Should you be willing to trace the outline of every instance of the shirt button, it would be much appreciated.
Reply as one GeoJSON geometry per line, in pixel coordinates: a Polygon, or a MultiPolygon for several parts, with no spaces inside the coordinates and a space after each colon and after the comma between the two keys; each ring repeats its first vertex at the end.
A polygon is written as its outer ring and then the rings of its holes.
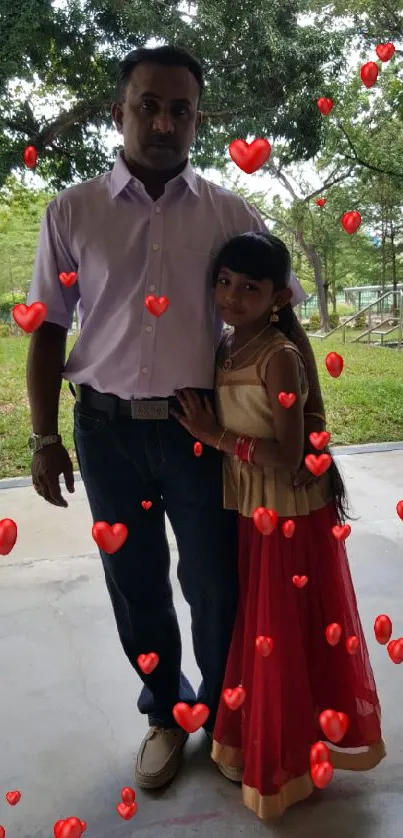
{"type": "Polygon", "coordinates": [[[146,330],[148,333],[152,332],[152,328],[151,326],[148,326],[147,325],[146,330]]]}
{"type": "Polygon", "coordinates": [[[149,288],[150,291],[154,291],[155,289],[155,285],[151,285],[149,288]]]}
{"type": "Polygon", "coordinates": [[[148,367],[143,367],[141,371],[144,375],[145,374],[148,372],[148,367]]]}
{"type": "Polygon", "coordinates": [[[159,245],[154,243],[152,247],[153,251],[158,251],[159,249],[159,245]]]}
{"type": "Polygon", "coordinates": [[[161,214],[161,209],[158,205],[155,210],[157,214],[161,214]]]}

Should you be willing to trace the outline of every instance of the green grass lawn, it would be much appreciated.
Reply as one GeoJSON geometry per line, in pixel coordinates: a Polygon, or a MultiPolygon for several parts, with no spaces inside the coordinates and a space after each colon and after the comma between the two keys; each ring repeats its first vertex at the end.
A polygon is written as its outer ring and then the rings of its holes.
{"type": "MultiPolygon", "coordinates": [[[[351,444],[403,440],[403,350],[375,348],[351,344],[342,345],[340,333],[327,340],[312,339],[312,344],[317,360],[328,419],[328,429],[332,435],[332,444],[351,444]],[[344,356],[345,366],[342,375],[334,380],[328,373],[325,366],[325,356],[334,349],[344,356]]],[[[28,401],[25,380],[25,367],[29,338],[21,336],[0,338],[1,375],[0,380],[0,478],[29,475],[31,456],[27,447],[27,440],[31,431],[28,401]]],[[[61,393],[60,432],[77,468],[72,436],[72,415],[73,399],[65,381],[61,393]]],[[[69,338],[69,348],[74,342],[74,338],[69,338]]]]}

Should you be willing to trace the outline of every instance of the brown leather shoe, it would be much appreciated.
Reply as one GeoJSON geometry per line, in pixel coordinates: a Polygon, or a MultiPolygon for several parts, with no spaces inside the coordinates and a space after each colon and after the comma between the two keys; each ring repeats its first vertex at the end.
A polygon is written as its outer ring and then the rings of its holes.
{"type": "Polygon", "coordinates": [[[188,738],[188,734],[180,728],[170,729],[151,727],[141,744],[137,757],[135,772],[135,782],[140,788],[149,789],[157,789],[162,787],[174,778],[179,768],[183,748],[188,738]]]}

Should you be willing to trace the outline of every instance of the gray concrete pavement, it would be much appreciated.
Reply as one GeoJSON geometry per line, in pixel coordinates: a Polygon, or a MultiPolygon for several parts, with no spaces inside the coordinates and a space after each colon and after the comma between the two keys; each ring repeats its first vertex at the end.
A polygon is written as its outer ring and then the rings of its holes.
{"type": "MultiPolygon", "coordinates": [[[[182,770],[173,785],[158,793],[137,792],[138,813],[129,823],[121,820],[114,809],[122,786],[132,784],[132,760],[147,726],[134,704],[141,685],[121,650],[91,530],[91,521],[82,483],[78,483],[67,511],[47,506],[30,487],[3,488],[0,492],[0,518],[12,517],[20,527],[18,541],[10,556],[0,558],[0,823],[6,827],[6,838],[50,838],[56,819],[76,816],[88,822],[87,838],[158,838],[258,836],[271,835],[283,838],[397,838],[401,836],[403,816],[403,733],[401,717],[403,666],[395,666],[373,637],[372,627],[376,614],[388,613],[394,622],[394,636],[403,636],[403,523],[395,513],[396,502],[403,497],[403,450],[339,456],[357,517],[348,545],[354,580],[381,698],[388,757],[377,769],[367,774],[337,772],[329,788],[288,812],[277,825],[264,825],[242,806],[239,789],[221,776],[209,758],[204,734],[193,735],[186,749],[182,770]],[[22,801],[13,808],[4,801],[6,791],[21,789],[22,801]]],[[[176,577],[177,554],[171,529],[172,574],[184,648],[184,669],[196,685],[199,676],[191,648],[189,611],[181,596],[176,577]]]]}

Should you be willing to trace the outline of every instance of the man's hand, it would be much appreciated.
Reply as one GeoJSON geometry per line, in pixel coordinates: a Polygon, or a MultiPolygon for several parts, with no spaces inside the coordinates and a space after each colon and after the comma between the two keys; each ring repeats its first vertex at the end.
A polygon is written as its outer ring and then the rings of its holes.
{"type": "MultiPolygon", "coordinates": [[[[306,488],[316,482],[317,478],[308,469],[305,464],[305,458],[308,452],[304,452],[304,457],[303,462],[299,470],[295,476],[294,481],[294,488],[306,488]]],[[[311,453],[317,454],[320,452],[316,451],[311,453]]]]}
{"type": "Polygon", "coordinates": [[[309,454],[317,455],[321,453],[330,453],[328,446],[322,451],[320,451],[311,444],[310,435],[313,432],[319,433],[325,429],[325,423],[321,421],[318,417],[310,416],[305,417],[305,447],[302,462],[299,469],[294,478],[294,488],[306,488],[314,484],[319,479],[305,466],[305,457],[309,454]]]}
{"type": "Polygon", "coordinates": [[[190,434],[205,444],[211,446],[215,446],[222,430],[217,421],[212,405],[206,395],[202,400],[198,393],[188,388],[174,392],[183,410],[184,417],[171,408],[171,413],[190,434]]]}
{"type": "Polygon", "coordinates": [[[73,465],[67,450],[61,443],[55,443],[45,447],[33,454],[31,469],[33,484],[35,491],[48,502],[59,507],[67,507],[68,505],[62,496],[59,481],[59,476],[63,474],[67,491],[70,493],[74,493],[74,484],[73,465]]]}

